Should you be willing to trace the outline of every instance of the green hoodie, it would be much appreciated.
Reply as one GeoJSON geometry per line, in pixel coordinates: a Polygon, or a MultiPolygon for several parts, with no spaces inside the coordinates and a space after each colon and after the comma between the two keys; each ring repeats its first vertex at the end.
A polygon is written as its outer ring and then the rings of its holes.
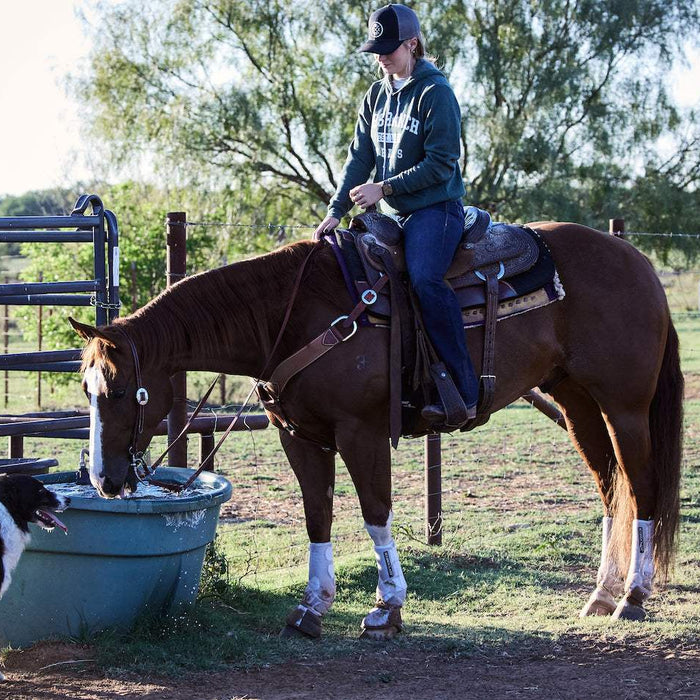
{"type": "Polygon", "coordinates": [[[374,83],[366,93],[359,111],[355,132],[341,176],[338,188],[328,207],[328,215],[340,219],[354,206],[348,195],[352,188],[367,182],[374,168],[374,182],[387,182],[393,187],[393,195],[383,198],[390,213],[408,214],[429,205],[461,198],[465,191],[458,164],[460,149],[460,109],[454,94],[445,76],[429,61],[419,58],[409,79],[400,89],[394,90],[388,77],[374,83]]]}

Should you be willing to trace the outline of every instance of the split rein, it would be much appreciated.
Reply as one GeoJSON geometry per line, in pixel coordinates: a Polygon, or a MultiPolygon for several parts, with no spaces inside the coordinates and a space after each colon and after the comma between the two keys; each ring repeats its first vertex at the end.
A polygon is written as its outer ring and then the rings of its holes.
{"type": "MultiPolygon", "coordinates": [[[[149,393],[143,385],[140,363],[136,346],[130,336],[122,328],[116,327],[126,339],[131,350],[134,365],[137,388],[135,396],[138,407],[129,453],[131,457],[131,466],[137,479],[143,483],[147,482],[174,492],[180,493],[188,489],[207,466],[212,463],[215,455],[238,421],[256,389],[259,382],[256,382],[243,403],[215,446],[202,461],[196,470],[184,484],[174,484],[153,479],[153,474],[176,443],[186,435],[194,420],[201,411],[218,381],[224,374],[219,374],[209,387],[181,431],[157,459],[150,466],[146,461],[144,452],[137,449],[138,440],[143,431],[145,416],[145,408],[149,400],[149,393]]],[[[260,374],[264,375],[287,327],[293,306],[300,288],[304,273],[311,258],[321,246],[314,246],[304,260],[297,274],[292,292],[279,333],[260,374]]]]}

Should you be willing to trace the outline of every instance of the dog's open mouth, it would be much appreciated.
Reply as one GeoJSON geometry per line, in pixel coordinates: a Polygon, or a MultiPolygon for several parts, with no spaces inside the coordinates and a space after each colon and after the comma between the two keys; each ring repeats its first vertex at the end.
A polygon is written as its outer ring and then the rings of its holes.
{"type": "Polygon", "coordinates": [[[53,529],[54,527],[58,527],[65,532],[64,533],[68,534],[68,530],[64,523],[60,521],[58,517],[53,512],[46,510],[38,509],[35,513],[37,521],[44,529],[53,529]]]}

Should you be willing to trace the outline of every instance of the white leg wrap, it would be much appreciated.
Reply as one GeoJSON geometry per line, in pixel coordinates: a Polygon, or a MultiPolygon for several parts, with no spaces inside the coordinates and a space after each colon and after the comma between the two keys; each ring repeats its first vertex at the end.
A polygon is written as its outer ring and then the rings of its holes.
{"type": "Polygon", "coordinates": [[[601,588],[610,593],[612,598],[621,596],[623,592],[623,587],[622,576],[618,568],[616,561],[611,557],[610,548],[610,541],[613,523],[613,518],[607,516],[603,518],[602,527],[602,535],[601,558],[600,566],[598,571],[597,582],[598,588],[601,588]]]}
{"type": "Polygon", "coordinates": [[[328,543],[310,543],[309,550],[309,579],[301,605],[312,610],[322,616],[330,609],[336,593],[332,544],[328,543]]]}
{"type": "Polygon", "coordinates": [[[392,539],[389,545],[374,548],[378,569],[378,583],[376,591],[377,599],[393,605],[402,605],[406,598],[407,586],[402,570],[395,543],[392,539]]]}
{"type": "Polygon", "coordinates": [[[391,523],[393,519],[393,514],[391,510],[385,526],[373,526],[365,523],[365,527],[373,540],[378,570],[378,583],[376,591],[377,600],[393,605],[401,606],[406,598],[407,585],[402,571],[395,543],[391,535],[391,523]]]}
{"type": "Polygon", "coordinates": [[[632,539],[630,566],[626,581],[625,588],[628,593],[632,592],[643,601],[652,593],[652,582],[654,574],[653,551],[654,520],[633,520],[632,539]]]}

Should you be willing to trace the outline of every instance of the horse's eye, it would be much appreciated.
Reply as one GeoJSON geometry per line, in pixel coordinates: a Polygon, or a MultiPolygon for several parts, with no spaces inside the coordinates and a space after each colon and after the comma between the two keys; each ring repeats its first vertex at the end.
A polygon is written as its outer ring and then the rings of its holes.
{"type": "Polygon", "coordinates": [[[126,389],[122,388],[118,389],[114,389],[107,392],[107,397],[110,399],[122,399],[126,393],[126,389]]]}

